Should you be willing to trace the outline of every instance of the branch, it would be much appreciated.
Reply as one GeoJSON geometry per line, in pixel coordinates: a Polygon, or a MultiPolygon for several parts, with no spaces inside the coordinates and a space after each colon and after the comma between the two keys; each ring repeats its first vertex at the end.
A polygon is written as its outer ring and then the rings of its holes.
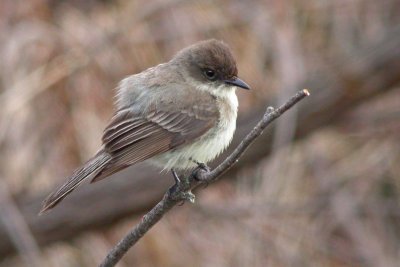
{"type": "Polygon", "coordinates": [[[154,225],[170,210],[179,203],[188,199],[192,200],[193,195],[190,190],[203,183],[210,183],[216,181],[221,175],[232,167],[239,159],[250,145],[254,142],[256,138],[262,134],[264,129],[276,119],[293,106],[305,97],[310,95],[308,91],[305,89],[298,92],[283,105],[276,109],[268,107],[263,117],[246,137],[242,141],[238,146],[223,162],[212,171],[208,172],[200,169],[192,175],[185,181],[177,184],[170,188],[164,195],[161,201],[148,212],[142,219],[109,253],[100,265],[102,267],[107,267],[114,266],[133,245],[154,225]]]}
{"type": "Polygon", "coordinates": [[[8,184],[0,177],[0,224],[2,223],[7,231],[10,238],[13,241],[14,245],[27,266],[32,266],[34,267],[43,266],[39,247],[35,239],[18,207],[13,200],[9,194],[8,184]]]}

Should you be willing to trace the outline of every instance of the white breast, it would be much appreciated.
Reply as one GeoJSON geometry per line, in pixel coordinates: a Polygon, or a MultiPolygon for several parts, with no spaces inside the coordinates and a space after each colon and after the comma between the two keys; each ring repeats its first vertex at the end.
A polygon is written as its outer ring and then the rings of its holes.
{"type": "Polygon", "coordinates": [[[238,101],[234,88],[229,88],[228,90],[225,88],[215,95],[220,106],[220,111],[228,116],[220,116],[217,126],[211,129],[195,142],[173,151],[167,152],[155,157],[150,161],[166,170],[173,168],[178,169],[188,169],[197,167],[193,160],[203,163],[207,163],[212,160],[222,152],[230,143],[236,128],[236,124],[238,101]],[[223,105],[222,102],[228,103],[228,105],[223,105]]]}

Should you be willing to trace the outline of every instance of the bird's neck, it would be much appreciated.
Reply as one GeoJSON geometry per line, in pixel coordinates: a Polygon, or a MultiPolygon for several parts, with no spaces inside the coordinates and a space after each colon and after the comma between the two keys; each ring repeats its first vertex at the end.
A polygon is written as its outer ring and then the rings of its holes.
{"type": "Polygon", "coordinates": [[[196,89],[199,90],[209,93],[219,102],[226,102],[232,109],[236,111],[238,107],[238,100],[235,92],[236,88],[232,86],[221,85],[220,87],[215,87],[208,85],[200,84],[196,86],[196,89]]]}

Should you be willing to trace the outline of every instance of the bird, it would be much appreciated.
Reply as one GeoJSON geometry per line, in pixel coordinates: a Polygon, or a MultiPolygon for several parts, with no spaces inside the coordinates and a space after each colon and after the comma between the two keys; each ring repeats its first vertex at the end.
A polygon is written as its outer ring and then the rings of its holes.
{"type": "Polygon", "coordinates": [[[142,72],[124,78],[117,87],[114,115],[103,133],[101,147],[95,155],[71,174],[63,184],[48,196],[43,202],[40,214],[50,210],[86,180],[96,182],[132,165],[145,160],[164,170],[171,170],[176,178],[176,171],[184,171],[193,170],[198,167],[203,167],[225,150],[230,143],[235,132],[238,107],[238,99],[236,95],[236,87],[249,90],[250,86],[238,77],[238,71],[236,62],[231,50],[225,42],[213,39],[198,42],[182,49],[169,61],[147,69],[142,72]]]}

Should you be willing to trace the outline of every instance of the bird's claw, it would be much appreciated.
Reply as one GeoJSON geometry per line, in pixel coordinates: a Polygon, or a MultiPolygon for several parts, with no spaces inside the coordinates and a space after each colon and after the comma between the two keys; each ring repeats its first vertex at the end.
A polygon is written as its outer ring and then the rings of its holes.
{"type": "MultiPolygon", "coordinates": [[[[205,172],[207,173],[211,171],[211,169],[204,163],[199,162],[193,159],[191,159],[192,161],[198,165],[194,170],[192,173],[192,176],[195,180],[200,181],[202,180],[200,179],[199,178],[199,172],[205,172]]],[[[208,185],[206,182],[206,186],[208,185]]]]}
{"type": "Polygon", "coordinates": [[[211,170],[205,163],[197,162],[198,161],[194,162],[198,165],[197,169],[200,169],[206,172],[210,172],[211,170]]]}

